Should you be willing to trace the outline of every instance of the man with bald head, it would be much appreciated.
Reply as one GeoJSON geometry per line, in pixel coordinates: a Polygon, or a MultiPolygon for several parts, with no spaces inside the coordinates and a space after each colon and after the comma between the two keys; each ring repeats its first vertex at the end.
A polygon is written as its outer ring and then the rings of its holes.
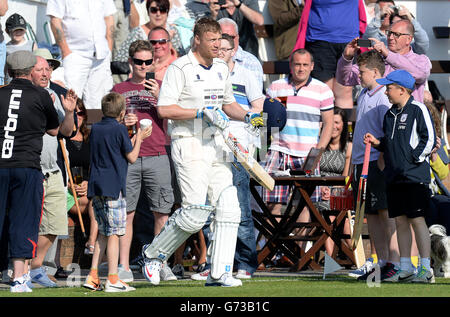
{"type": "MultiPolygon", "coordinates": [[[[57,159],[58,141],[56,136],[44,135],[40,164],[42,172],[44,175],[44,194],[43,211],[41,221],[39,228],[39,235],[36,250],[36,257],[32,260],[30,273],[31,281],[39,284],[45,287],[57,287],[56,283],[49,279],[44,268],[42,266],[45,256],[58,235],[68,235],[67,205],[66,204],[67,198],[66,191],[61,170],[57,163],[57,159]]],[[[73,135],[74,129],[74,111],[77,97],[73,91],[69,90],[65,97],[61,95],[61,101],[53,90],[48,88],[50,79],[51,69],[46,59],[36,55],[37,61],[31,72],[31,80],[34,85],[46,89],[51,97],[60,122],[59,131],[60,136],[69,137],[73,135]]],[[[33,286],[29,281],[28,285],[33,286]]]]}
{"type": "MultiPolygon", "coordinates": [[[[415,86],[412,95],[416,101],[423,102],[425,84],[430,74],[431,64],[429,58],[425,55],[413,53],[411,45],[414,35],[414,27],[409,20],[401,20],[392,24],[386,33],[387,37],[387,46],[382,42],[374,38],[368,38],[373,41],[372,49],[378,51],[385,61],[385,76],[395,70],[400,69],[408,71],[415,78],[415,86]]],[[[352,86],[360,84],[359,75],[359,69],[356,63],[352,63],[360,47],[357,44],[357,37],[346,46],[341,59],[338,61],[336,78],[338,82],[346,86],[352,86]]]]}

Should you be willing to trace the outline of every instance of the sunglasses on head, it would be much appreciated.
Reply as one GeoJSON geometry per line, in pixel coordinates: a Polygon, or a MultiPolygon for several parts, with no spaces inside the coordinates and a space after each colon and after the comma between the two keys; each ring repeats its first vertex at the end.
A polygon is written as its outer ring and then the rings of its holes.
{"type": "Polygon", "coordinates": [[[152,45],[161,44],[165,44],[169,42],[169,40],[167,39],[159,39],[157,40],[149,40],[149,41],[152,45]]]}
{"type": "Polygon", "coordinates": [[[146,66],[151,65],[153,61],[153,59],[143,60],[135,58],[131,59],[133,60],[134,64],[139,65],[143,65],[145,63],[146,66]]]}
{"type": "Polygon", "coordinates": [[[168,11],[168,9],[163,7],[151,7],[149,8],[150,12],[151,13],[155,14],[159,11],[161,13],[167,13],[168,11]]]}

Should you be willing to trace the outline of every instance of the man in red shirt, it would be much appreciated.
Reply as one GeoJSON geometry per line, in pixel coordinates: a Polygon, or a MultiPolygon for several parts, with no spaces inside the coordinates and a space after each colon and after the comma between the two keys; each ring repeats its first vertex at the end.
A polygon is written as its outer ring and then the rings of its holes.
{"type": "MultiPolygon", "coordinates": [[[[137,161],[129,166],[127,177],[127,223],[126,234],[120,238],[120,255],[119,278],[126,282],[130,282],[134,279],[129,266],[129,256],[133,233],[133,220],[141,191],[141,184],[148,202],[149,208],[154,214],[154,235],[156,236],[167,221],[170,212],[174,201],[173,191],[171,181],[171,170],[168,156],[166,150],[166,140],[165,121],[158,117],[156,107],[161,81],[154,79],[146,80],[146,73],[150,72],[153,59],[153,53],[154,49],[150,42],[142,40],[137,40],[130,45],[129,52],[129,62],[132,67],[132,77],[126,81],[115,85],[112,90],[121,94],[125,97],[127,106],[127,114],[124,121],[126,126],[138,125],[141,119],[151,119],[153,128],[152,135],[143,141],[137,161]]],[[[161,271],[163,281],[176,278],[166,264],[161,271]]]]}

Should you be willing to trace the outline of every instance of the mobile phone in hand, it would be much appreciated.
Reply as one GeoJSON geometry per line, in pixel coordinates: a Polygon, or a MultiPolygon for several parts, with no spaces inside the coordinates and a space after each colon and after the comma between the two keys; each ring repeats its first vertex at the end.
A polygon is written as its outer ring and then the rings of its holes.
{"type": "MultiPolygon", "coordinates": [[[[147,72],[146,75],[145,79],[147,80],[154,79],[155,79],[155,73],[153,72],[147,72]]],[[[148,88],[144,88],[147,90],[148,90],[148,88]]]]}
{"type": "Polygon", "coordinates": [[[222,6],[226,4],[226,0],[218,0],[218,5],[222,6]]]}
{"type": "Polygon", "coordinates": [[[357,42],[357,46],[362,47],[372,47],[373,45],[372,41],[367,39],[358,39],[357,42]]]}

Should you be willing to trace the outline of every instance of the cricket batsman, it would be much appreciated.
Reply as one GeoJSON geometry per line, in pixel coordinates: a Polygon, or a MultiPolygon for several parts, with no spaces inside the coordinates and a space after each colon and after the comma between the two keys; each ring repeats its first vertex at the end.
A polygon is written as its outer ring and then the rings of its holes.
{"type": "Polygon", "coordinates": [[[229,151],[223,140],[222,130],[228,127],[229,117],[249,123],[256,127],[263,126],[262,114],[245,111],[234,99],[228,67],[225,62],[217,58],[220,46],[221,32],[220,24],[210,18],[202,18],[197,21],[194,28],[194,40],[193,49],[186,55],[173,62],[167,69],[160,92],[157,110],[161,118],[170,119],[171,151],[182,198],[182,207],[175,211],[166,224],[150,245],[145,245],[142,251],[145,263],[142,269],[144,276],[153,285],[159,285],[161,266],[188,237],[202,229],[212,211],[214,216],[211,228],[214,235],[208,251],[211,263],[211,270],[205,285],[230,287],[241,286],[243,282],[232,277],[235,248],[241,212],[236,189],[233,185],[230,160],[224,160],[224,153],[229,151]]]}

